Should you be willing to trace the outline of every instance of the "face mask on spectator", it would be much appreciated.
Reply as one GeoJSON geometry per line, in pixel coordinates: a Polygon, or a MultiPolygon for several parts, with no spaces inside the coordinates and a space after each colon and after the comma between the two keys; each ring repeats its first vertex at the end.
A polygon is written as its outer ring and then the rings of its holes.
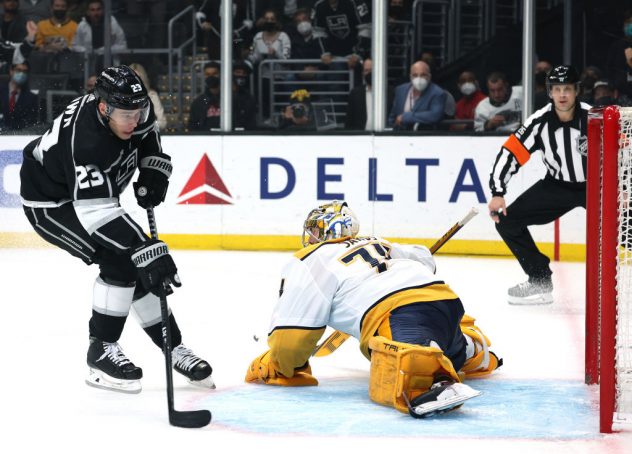
{"type": "Polygon", "coordinates": [[[312,29],[312,24],[308,21],[303,21],[297,24],[297,29],[298,33],[304,36],[308,35],[311,33],[312,29]]]}
{"type": "Polygon", "coordinates": [[[422,91],[426,89],[429,83],[428,79],[427,79],[423,77],[416,77],[412,79],[412,84],[414,88],[418,91],[422,91]]]}
{"type": "Polygon", "coordinates": [[[246,86],[247,82],[247,78],[243,76],[235,76],[234,79],[234,81],[236,85],[238,88],[242,88],[246,86]]]}
{"type": "Polygon", "coordinates": [[[624,25],[624,32],[625,36],[630,37],[632,37],[632,23],[629,23],[624,25]]]}
{"type": "Polygon", "coordinates": [[[65,19],[66,15],[66,10],[53,10],[52,13],[55,18],[59,20],[61,20],[65,19]]]}
{"type": "Polygon", "coordinates": [[[205,82],[207,89],[214,89],[219,87],[220,83],[220,81],[219,77],[215,76],[208,76],[205,80],[205,82]]]}
{"type": "Polygon", "coordinates": [[[543,86],[545,86],[546,82],[546,72],[544,71],[540,71],[535,74],[535,81],[536,85],[543,86]]]}
{"type": "Polygon", "coordinates": [[[370,72],[366,74],[365,73],[364,78],[365,84],[370,86],[372,83],[372,73],[370,72]]]}
{"type": "Polygon", "coordinates": [[[263,30],[268,32],[275,31],[276,29],[276,22],[264,22],[262,26],[262,28],[263,30]]]}
{"type": "Polygon", "coordinates": [[[28,79],[28,74],[24,72],[18,71],[17,71],[13,73],[12,79],[15,84],[19,86],[21,86],[25,85],[28,79]]]}
{"type": "Polygon", "coordinates": [[[474,93],[477,89],[476,85],[472,82],[465,82],[460,86],[460,90],[463,95],[468,96],[474,93]]]}

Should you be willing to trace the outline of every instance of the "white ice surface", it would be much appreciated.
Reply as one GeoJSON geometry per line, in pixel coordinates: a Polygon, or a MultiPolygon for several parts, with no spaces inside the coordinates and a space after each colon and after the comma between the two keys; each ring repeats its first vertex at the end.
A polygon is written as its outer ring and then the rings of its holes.
{"type": "MultiPolygon", "coordinates": [[[[98,270],[54,249],[0,249],[0,300],[2,304],[0,398],[3,421],[0,427],[0,453],[86,452],[91,453],[133,452],[154,453],[231,453],[254,449],[258,452],[426,452],[430,453],[453,449],[489,453],[632,453],[632,429],[608,436],[599,435],[596,411],[591,422],[589,409],[582,414],[582,435],[578,437],[524,435],[504,436],[506,418],[490,419],[490,410],[496,405],[494,387],[507,392],[506,383],[571,383],[583,393],[584,311],[584,264],[554,263],[555,303],[549,306],[525,307],[509,306],[505,301],[506,288],[525,278],[514,259],[437,257],[438,273],[451,285],[493,343],[493,349],[505,358],[505,364],[485,386],[485,406],[476,407],[477,398],[467,402],[456,419],[426,423],[373,404],[361,392],[358,404],[367,406],[362,416],[371,433],[342,428],[318,433],[293,429],[285,420],[271,434],[261,429],[286,402],[279,399],[269,413],[257,398],[269,388],[242,383],[248,363],[264,349],[269,314],[278,292],[279,272],[289,253],[173,251],[184,286],[168,299],[183,333],[185,344],[212,363],[217,390],[207,391],[189,386],[183,378],[174,373],[176,409],[190,409],[219,407],[210,426],[203,429],[178,429],[167,424],[164,366],[160,350],[153,345],[131,316],[120,341],[127,355],[144,370],[143,391],[135,396],[99,390],[84,385],[88,322],[91,312],[92,286],[98,270]],[[243,410],[249,425],[228,423],[223,417],[230,409],[231,398],[243,410]],[[497,434],[476,436],[477,411],[487,426],[497,425],[497,434]],[[462,437],[446,436],[441,428],[449,422],[458,432],[462,426],[462,437]],[[391,424],[412,430],[394,435],[380,428],[391,424]],[[256,343],[254,335],[264,338],[256,343]]],[[[351,339],[332,355],[310,361],[321,386],[308,391],[311,404],[289,407],[287,418],[324,421],[347,410],[347,402],[329,398],[327,386],[350,382],[358,389],[368,380],[369,365],[357,349],[357,341],[351,339]],[[321,396],[326,405],[310,405],[321,396]]],[[[575,414],[568,414],[560,429],[573,431],[575,414]]],[[[585,394],[592,400],[597,399],[596,389],[586,388],[585,394]]],[[[518,404],[529,412],[530,400],[518,404]]],[[[580,400],[577,408],[591,407],[580,400]]],[[[530,414],[536,420],[548,415],[530,414]]]]}

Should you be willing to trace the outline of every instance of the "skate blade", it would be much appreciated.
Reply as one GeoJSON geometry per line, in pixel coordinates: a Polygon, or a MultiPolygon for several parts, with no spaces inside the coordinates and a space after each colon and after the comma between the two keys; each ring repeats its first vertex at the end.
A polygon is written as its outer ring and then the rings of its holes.
{"type": "Polygon", "coordinates": [[[412,416],[419,418],[426,418],[454,410],[461,406],[465,401],[478,396],[482,394],[482,392],[475,390],[467,385],[459,383],[456,383],[450,386],[456,390],[457,394],[449,398],[438,401],[429,402],[422,404],[410,409],[412,416]]]}
{"type": "Polygon", "coordinates": [[[116,379],[96,369],[90,368],[89,376],[85,380],[86,384],[92,387],[129,394],[137,394],[141,392],[142,388],[140,380],[128,380],[116,379]]]}
{"type": "Polygon", "coordinates": [[[553,303],[553,297],[552,293],[545,293],[543,294],[536,295],[529,297],[518,297],[508,296],[508,303],[511,305],[545,305],[553,303]]]}
{"type": "Polygon", "coordinates": [[[195,381],[193,380],[187,379],[189,383],[197,387],[199,387],[207,389],[216,389],[216,386],[213,380],[211,375],[208,376],[208,377],[202,380],[195,381]]]}

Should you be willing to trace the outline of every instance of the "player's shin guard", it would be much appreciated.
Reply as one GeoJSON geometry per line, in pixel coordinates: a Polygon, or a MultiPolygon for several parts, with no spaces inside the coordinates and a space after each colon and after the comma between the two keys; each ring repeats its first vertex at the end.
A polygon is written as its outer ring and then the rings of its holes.
{"type": "Polygon", "coordinates": [[[491,343],[478,327],[474,325],[475,319],[465,314],[460,322],[461,329],[466,338],[467,344],[467,358],[465,363],[458,373],[464,373],[467,378],[474,378],[489,375],[496,369],[502,365],[502,359],[498,358],[496,354],[489,350],[491,343]]]}
{"type": "Polygon", "coordinates": [[[438,377],[449,377],[450,382],[460,382],[459,377],[451,362],[439,348],[421,346],[393,341],[381,336],[375,336],[369,342],[369,347],[371,351],[371,366],[369,390],[369,397],[376,403],[391,406],[404,413],[409,413],[409,402],[429,390],[438,377]]]}

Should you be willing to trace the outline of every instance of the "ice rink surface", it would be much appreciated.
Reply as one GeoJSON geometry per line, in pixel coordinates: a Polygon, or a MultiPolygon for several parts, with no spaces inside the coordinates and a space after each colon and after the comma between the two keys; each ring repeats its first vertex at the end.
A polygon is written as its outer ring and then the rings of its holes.
{"type": "Polygon", "coordinates": [[[84,384],[92,286],[98,270],[54,249],[0,249],[0,299],[3,313],[0,337],[4,349],[0,387],[3,420],[0,453],[84,452],[89,454],[120,452],[173,453],[292,452],[300,453],[363,452],[437,452],[457,450],[491,453],[632,453],[632,428],[606,437],[598,433],[597,388],[583,385],[584,319],[584,264],[554,262],[555,303],[549,306],[514,307],[504,302],[507,287],[525,279],[515,259],[437,256],[438,274],[460,295],[467,311],[493,342],[492,348],[506,363],[490,378],[469,381],[471,386],[484,392],[455,412],[429,420],[415,420],[392,409],[374,404],[368,398],[368,363],[359,352],[357,340],[350,339],[334,355],[310,360],[314,375],[321,381],[318,387],[294,389],[244,384],[243,380],[248,363],[264,350],[269,315],[278,293],[280,270],[290,253],[173,251],[184,286],[168,299],[184,335],[184,343],[212,364],[218,389],[211,391],[192,387],[174,371],[176,409],[185,410],[205,408],[213,411],[213,423],[204,429],[179,429],[167,423],[164,361],[159,351],[130,316],[120,342],[127,356],[144,370],[143,391],[135,396],[89,388],[84,384]]]}

